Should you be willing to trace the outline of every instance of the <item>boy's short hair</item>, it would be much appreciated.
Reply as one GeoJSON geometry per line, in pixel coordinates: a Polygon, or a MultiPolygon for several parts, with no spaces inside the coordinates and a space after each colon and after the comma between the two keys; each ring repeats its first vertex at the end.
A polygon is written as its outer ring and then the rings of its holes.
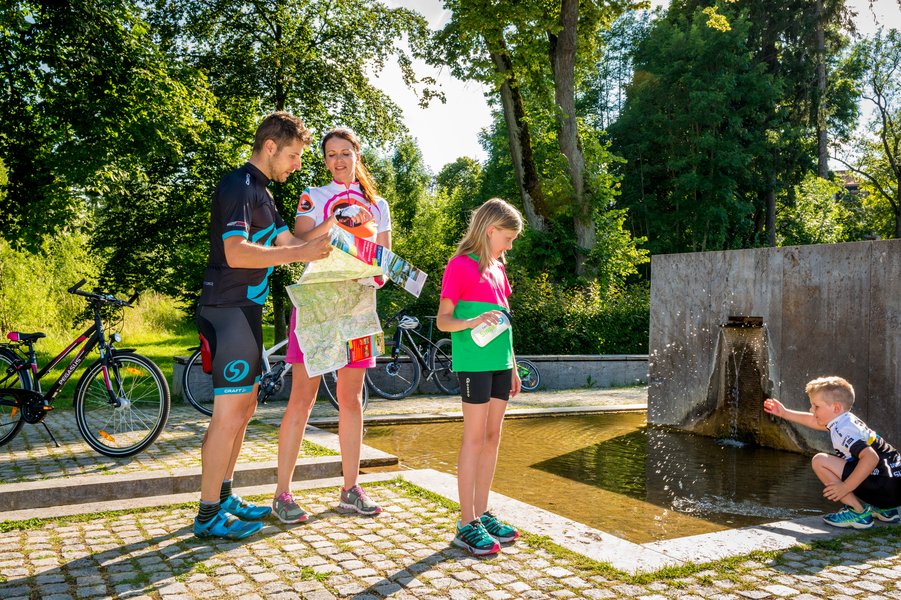
{"type": "Polygon", "coordinates": [[[305,146],[309,146],[312,141],[311,133],[301,119],[285,111],[278,111],[267,116],[258,127],[255,134],[253,149],[255,154],[261,151],[267,139],[271,139],[275,142],[278,149],[296,141],[302,142],[305,146]]]}
{"type": "Polygon", "coordinates": [[[819,377],[811,381],[806,384],[805,391],[808,396],[812,396],[815,393],[824,393],[827,397],[823,399],[830,404],[837,402],[841,404],[846,410],[850,410],[854,403],[855,399],[855,394],[853,386],[846,379],[836,376],[819,377]]]}

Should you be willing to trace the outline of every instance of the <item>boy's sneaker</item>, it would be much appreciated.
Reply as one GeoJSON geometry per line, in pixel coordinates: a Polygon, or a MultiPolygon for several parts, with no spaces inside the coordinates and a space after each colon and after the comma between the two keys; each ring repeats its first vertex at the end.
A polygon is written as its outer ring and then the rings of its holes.
{"type": "Polygon", "coordinates": [[[510,542],[518,538],[520,534],[515,528],[501,521],[495,516],[487,511],[480,516],[479,520],[490,535],[499,542],[503,543],[510,542]]]}
{"type": "Polygon", "coordinates": [[[267,506],[261,507],[245,501],[239,496],[232,494],[228,499],[220,504],[221,509],[245,521],[258,521],[269,515],[272,511],[272,508],[267,506]]]}
{"type": "Polygon", "coordinates": [[[381,509],[375,502],[371,500],[363,489],[359,485],[355,485],[349,491],[342,488],[339,508],[347,510],[353,510],[360,514],[371,516],[380,514],[381,509]]]}
{"type": "Polygon", "coordinates": [[[829,525],[842,528],[867,529],[873,527],[873,520],[870,507],[864,504],[864,511],[859,513],[853,510],[850,506],[846,506],[838,512],[825,515],[822,519],[829,525]]]}
{"type": "Polygon", "coordinates": [[[453,540],[453,544],[467,550],[471,553],[478,556],[498,553],[501,549],[499,544],[488,532],[479,518],[466,525],[461,527],[460,522],[457,522],[457,533],[453,540]]]}
{"type": "Polygon", "coordinates": [[[307,521],[308,517],[307,513],[296,503],[291,493],[287,491],[274,498],[272,506],[272,512],[281,522],[290,524],[303,522],[307,521]]]}
{"type": "Polygon", "coordinates": [[[263,528],[263,524],[258,521],[243,521],[230,514],[221,508],[213,519],[205,523],[201,523],[195,518],[193,526],[194,535],[200,538],[216,537],[234,540],[243,539],[259,531],[263,528]]]}
{"type": "Polygon", "coordinates": [[[896,523],[901,522],[901,515],[898,508],[883,509],[871,506],[871,513],[873,517],[881,521],[889,523],[896,523]]]}

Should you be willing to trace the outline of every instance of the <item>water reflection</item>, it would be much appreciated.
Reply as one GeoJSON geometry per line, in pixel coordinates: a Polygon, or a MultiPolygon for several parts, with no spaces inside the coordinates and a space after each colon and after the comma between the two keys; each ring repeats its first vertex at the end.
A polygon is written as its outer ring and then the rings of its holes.
{"type": "MultiPolygon", "coordinates": [[[[530,419],[509,419],[505,421],[494,490],[638,543],[823,512],[833,507],[821,497],[822,488],[810,469],[807,456],[770,449],[719,444],[711,438],[646,426],[644,412],[530,419]]],[[[364,443],[397,455],[403,465],[414,468],[428,467],[454,474],[462,431],[462,422],[367,427],[364,443]]]]}
{"type": "Polygon", "coordinates": [[[624,435],[534,464],[535,468],[659,506],[712,521],[738,526],[823,512],[832,506],[822,498],[822,487],[815,479],[809,467],[809,458],[803,455],[693,435],[651,426],[642,428],[624,435]]]}

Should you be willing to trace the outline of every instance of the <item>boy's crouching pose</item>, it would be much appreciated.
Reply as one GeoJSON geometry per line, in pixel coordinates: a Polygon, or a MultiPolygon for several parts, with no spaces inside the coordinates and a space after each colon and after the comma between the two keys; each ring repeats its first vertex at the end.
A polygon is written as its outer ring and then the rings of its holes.
{"type": "Polygon", "coordinates": [[[849,412],[856,398],[852,385],[842,377],[820,377],[809,382],[805,389],[811,404],[810,413],[786,409],[777,399],[764,400],[764,410],[773,415],[817,430],[828,430],[837,455],[819,453],[812,458],[812,466],[815,473],[825,486],[823,495],[830,500],[845,503],[845,507],[838,512],[825,515],[824,520],[827,524],[838,527],[864,529],[873,526],[873,517],[886,522],[901,522],[898,508],[901,503],[901,454],[872,430],[860,419],[849,412]]]}

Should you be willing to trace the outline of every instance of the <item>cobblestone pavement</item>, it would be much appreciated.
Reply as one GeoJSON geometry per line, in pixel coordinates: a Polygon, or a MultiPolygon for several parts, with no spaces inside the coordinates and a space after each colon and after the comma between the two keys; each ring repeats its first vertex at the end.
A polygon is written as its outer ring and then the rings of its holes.
{"type": "MultiPolygon", "coordinates": [[[[154,445],[139,455],[125,459],[112,459],[93,451],[83,440],[78,432],[73,411],[63,409],[53,410],[45,420],[62,447],[55,448],[41,425],[25,425],[17,437],[0,449],[0,482],[7,483],[65,478],[81,475],[121,474],[149,470],[158,471],[200,466],[200,443],[209,419],[175,397],[168,424],[154,445]]],[[[583,390],[538,392],[522,395],[510,405],[510,409],[525,408],[539,408],[646,403],[647,389],[642,387],[607,390],[583,390]]],[[[285,407],[283,400],[259,406],[254,419],[248,428],[241,458],[242,462],[269,461],[277,455],[277,427],[285,407]]],[[[437,414],[461,410],[459,396],[418,396],[399,401],[388,401],[373,397],[366,412],[365,417],[392,414],[437,414]]],[[[313,418],[335,418],[338,412],[327,402],[319,400],[314,407],[313,418]]],[[[307,445],[307,456],[312,448],[307,445]]]]}
{"type": "Polygon", "coordinates": [[[0,543],[0,597],[5,599],[158,598],[326,599],[339,598],[505,599],[510,598],[634,598],[658,600],[667,598],[733,600],[773,598],[814,599],[901,599],[901,528],[885,527],[820,547],[713,564],[665,577],[630,578],[559,552],[539,539],[527,537],[505,547],[498,556],[477,559],[450,545],[455,513],[445,504],[404,484],[392,483],[369,487],[385,511],[375,519],[335,512],[336,489],[299,491],[297,498],[313,517],[306,524],[290,526],[270,523],[261,533],[242,542],[213,543],[192,537],[188,525],[194,515],[192,507],[172,507],[5,526],[0,543]]]}

